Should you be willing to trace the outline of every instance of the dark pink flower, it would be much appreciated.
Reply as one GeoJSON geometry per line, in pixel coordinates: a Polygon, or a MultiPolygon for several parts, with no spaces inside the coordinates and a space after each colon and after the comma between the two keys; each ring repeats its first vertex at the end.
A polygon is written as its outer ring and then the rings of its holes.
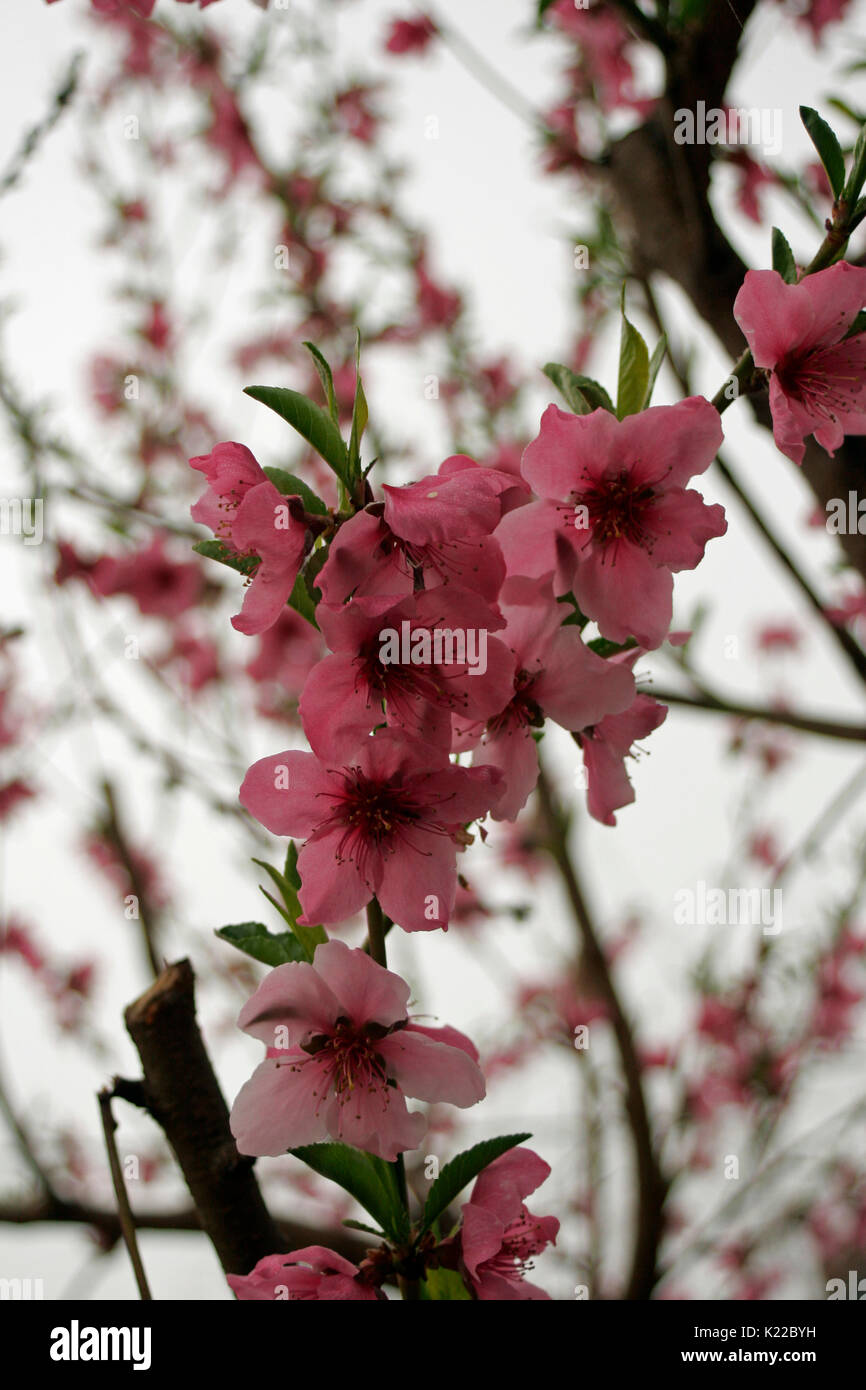
{"type": "Polygon", "coordinates": [[[299,702],[305,731],[315,753],[332,758],[352,754],[362,737],[384,720],[423,737],[450,752],[452,737],[452,714],[466,720],[484,720],[505,708],[513,686],[513,659],[505,646],[490,634],[503,626],[503,618],[475,593],[450,585],[413,593],[395,603],[389,596],[358,598],[338,609],[320,603],[317,620],[333,653],[312,669],[299,702]]]}
{"type": "Polygon", "coordinates": [[[691,397],[674,406],[653,407],[619,421],[603,408],[584,416],[571,415],[553,404],[544,412],[540,432],[524,453],[522,473],[541,500],[506,514],[496,531],[510,574],[537,576],[554,572],[556,594],[572,590],[583,613],[596,621],[603,635],[619,643],[634,635],[646,649],[659,646],[671,626],[673,571],[694,568],[702,558],[707,540],[726,532],[723,507],[706,505],[699,493],[684,487],[690,477],[707,469],[723,441],[719,415],[703,397],[691,397]]]}
{"type": "Polygon", "coordinates": [[[419,577],[427,588],[453,582],[494,602],[506,573],[498,543],[491,534],[506,510],[521,493],[519,482],[498,470],[479,467],[464,455],[445,459],[438,473],[403,487],[385,486],[386,501],[360,512],[341,526],[317,582],[327,604],[339,605],[352,595],[360,597],[381,594],[396,596],[412,593],[419,577]]]}
{"type": "Polygon", "coordinates": [[[640,739],[645,737],[663,722],[668,712],[667,707],[645,694],[639,694],[626,711],[607,716],[594,726],[583,730],[577,738],[583,753],[588,783],[587,804],[590,814],[602,824],[616,825],[615,811],[634,802],[635,794],[625,768],[625,759],[631,755],[632,746],[640,739]]]}
{"type": "Polygon", "coordinates": [[[525,1275],[532,1267],[532,1258],[556,1241],[560,1223],[556,1217],[536,1217],[524,1206],[524,1199],[543,1183],[551,1171],[549,1165],[528,1148],[520,1147],[507,1152],[482,1171],[475,1183],[470,1201],[462,1206],[463,1219],[460,1239],[462,1263],[475,1296],[481,1301],[550,1299],[547,1293],[525,1279],[525,1275]]]}
{"type": "Polygon", "coordinates": [[[89,583],[94,592],[103,597],[125,594],[134,600],[143,614],[176,618],[195,604],[201,593],[202,577],[198,565],[173,560],[166,552],[165,540],[158,534],[146,548],[117,558],[106,556],[96,562],[89,574],[89,583]]]}
{"type": "Polygon", "coordinates": [[[273,969],[241,1011],[238,1026],[272,1049],[237,1096],[231,1112],[231,1126],[241,1154],[278,1155],[293,1147],[333,1138],[390,1161],[419,1145],[427,1128],[424,1116],[407,1109],[406,1097],[467,1108],[482,1099],[486,1089],[473,1044],[456,1030],[420,1029],[408,1022],[409,986],[362,951],[333,940],[316,948],[313,964],[291,963],[273,969]]]}
{"type": "Polygon", "coordinates": [[[227,1275],[227,1281],[238,1299],[244,1301],[364,1301],[377,1300],[382,1296],[375,1287],[362,1281],[359,1269],[345,1258],[321,1246],[310,1246],[282,1255],[271,1255],[260,1259],[248,1276],[227,1275]]]}
{"type": "Polygon", "coordinates": [[[385,47],[387,51],[394,54],[413,53],[420,53],[426,50],[436,32],[433,21],[424,14],[412,19],[396,19],[391,22],[385,47]]]}
{"type": "Polygon", "coordinates": [[[798,16],[798,22],[810,29],[815,46],[819,45],[822,39],[824,29],[830,24],[837,23],[843,19],[849,7],[850,0],[810,0],[804,14],[798,16]]]}
{"type": "Polygon", "coordinates": [[[778,175],[757,161],[743,148],[729,154],[728,161],[737,171],[736,201],[740,211],[752,221],[760,225],[763,219],[763,214],[760,201],[765,188],[779,185],[778,175]]]}
{"type": "Polygon", "coordinates": [[[337,923],[352,917],[375,895],[390,918],[409,931],[446,927],[456,896],[456,849],[465,839],[463,827],[486,813],[499,798],[501,775],[492,768],[462,768],[451,764],[445,753],[395,729],[387,729],[361,741],[354,756],[339,764],[293,750],[262,759],[250,767],[240,791],[241,803],[274,834],[306,838],[298,860],[304,923],[337,923]]]}
{"type": "Polygon", "coordinates": [[[462,302],[459,294],[444,289],[433,281],[427,270],[423,257],[415,266],[416,286],[416,302],[422,327],[427,329],[452,327],[461,312],[462,302]]]}
{"type": "MultiPolygon", "coordinates": [[[[157,0],[91,0],[92,7],[96,12],[109,15],[117,15],[127,12],[145,17],[151,16],[157,0]]],[[[54,0],[49,0],[50,4],[54,0]]]]}
{"type": "Polygon", "coordinates": [[[538,773],[538,756],[532,730],[542,728],[546,716],[570,730],[581,729],[627,709],[634,699],[634,678],[628,666],[603,660],[585,645],[576,626],[562,626],[570,610],[553,600],[549,576],[536,580],[515,577],[506,581],[500,596],[500,606],[507,623],[500,640],[509,648],[514,662],[509,702],[483,724],[455,717],[460,746],[477,745],[473,760],[475,766],[488,765],[501,769],[506,789],[493,814],[494,819],[514,820],[536,784],[538,773]]]}
{"type": "Polygon", "coordinates": [[[284,497],[268,479],[250,450],[234,441],[216,445],[210,454],[189,460],[192,467],[206,474],[209,488],[191,509],[192,519],[211,528],[218,539],[239,555],[259,557],[240,612],[231,620],[234,628],[249,635],[259,635],[278,620],[292,591],[305,552],[306,540],[303,506],[298,496],[284,497]]]}
{"type": "Polygon", "coordinates": [[[734,304],[734,315],[745,336],[756,365],[770,373],[769,392],[775,442],[780,451],[799,465],[803,460],[806,437],[811,434],[832,456],[847,434],[866,434],[866,333],[845,336],[866,300],[866,269],[841,262],[790,285],[775,270],[748,271],[734,304]]]}

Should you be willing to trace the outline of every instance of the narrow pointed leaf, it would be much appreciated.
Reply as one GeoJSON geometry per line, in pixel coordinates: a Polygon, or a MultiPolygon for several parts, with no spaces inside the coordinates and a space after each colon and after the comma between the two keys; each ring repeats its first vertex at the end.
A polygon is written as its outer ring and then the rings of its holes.
{"type": "Polygon", "coordinates": [[[667,336],[663,334],[656,346],[649,360],[648,379],[643,405],[644,410],[649,406],[657,377],[667,350],[667,336]]]}
{"type": "Polygon", "coordinates": [[[797,270],[795,260],[789,244],[784,235],[778,228],[774,227],[772,231],[772,267],[788,284],[795,284],[797,280],[797,270]]]}
{"type": "Polygon", "coordinates": [[[835,198],[838,198],[845,184],[845,161],[837,137],[825,120],[812,108],[802,105],[799,108],[800,117],[826,171],[835,198]]]}
{"type": "Polygon", "coordinates": [[[616,413],[618,418],[622,419],[641,410],[646,397],[649,380],[649,355],[647,345],[639,331],[632,325],[625,315],[623,289],[622,306],[622,323],[616,413]]]}
{"type": "Polygon", "coordinates": [[[531,1138],[530,1133],[520,1133],[483,1141],[458,1155],[444,1167],[432,1185],[425,1204],[420,1227],[422,1234],[479,1173],[502,1154],[531,1138]]]}
{"type": "Polygon", "coordinates": [[[335,425],[339,428],[339,417],[331,367],[321,352],[312,342],[304,341],[303,345],[311,354],[315,368],[322,384],[326,399],[329,414],[335,425]]]}
{"type": "Polygon", "coordinates": [[[292,389],[262,386],[244,387],[245,394],[269,407],[295,429],[320,455],[329,465],[345,485],[348,477],[348,458],[345,444],[336,425],[329,415],[308,398],[292,389]]]}

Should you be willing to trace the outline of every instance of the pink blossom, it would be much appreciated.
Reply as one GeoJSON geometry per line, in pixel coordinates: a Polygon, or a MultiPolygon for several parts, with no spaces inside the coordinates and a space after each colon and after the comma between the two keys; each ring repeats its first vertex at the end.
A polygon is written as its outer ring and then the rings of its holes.
{"type": "Polygon", "coordinates": [[[824,30],[828,25],[842,21],[849,7],[850,0],[810,0],[804,14],[798,16],[798,22],[807,27],[811,32],[813,40],[816,46],[820,46],[824,30]]]}
{"type": "Polygon", "coordinates": [[[408,1022],[409,985],[361,951],[335,939],[317,947],[313,963],[282,964],[271,971],[240,1013],[238,1027],[268,1044],[271,1051],[241,1090],[231,1110],[231,1127],[241,1153],[275,1156],[297,1146],[330,1139],[345,1142],[389,1161],[420,1144],[427,1127],[424,1115],[407,1109],[406,1097],[467,1108],[482,1099],[486,1090],[473,1044],[455,1030],[422,1029],[408,1022]]]}
{"type": "Polygon", "coordinates": [[[338,93],[333,100],[332,108],[337,124],[351,136],[364,144],[372,145],[377,135],[380,117],[371,104],[371,99],[377,91],[377,87],[358,85],[338,93]]]}
{"type": "Polygon", "coordinates": [[[438,473],[403,487],[385,486],[385,504],[374,504],[342,524],[317,581],[326,603],[339,605],[352,595],[359,597],[385,593],[394,596],[413,593],[416,579],[422,577],[426,588],[451,582],[476,591],[484,598],[494,602],[506,573],[499,545],[491,534],[504,512],[522,491],[514,478],[500,471],[480,467],[463,455],[445,459],[438,473]]]}
{"type": "Polygon", "coordinates": [[[163,537],[158,534],[146,548],[117,558],[106,556],[96,562],[89,574],[89,583],[94,593],[103,597],[125,594],[134,600],[143,614],[176,618],[196,603],[201,593],[202,579],[199,567],[192,563],[175,561],[167,554],[163,537]]]}
{"type": "Polygon", "coordinates": [[[628,709],[621,713],[608,715],[594,726],[583,730],[577,738],[583,753],[588,782],[587,804],[590,815],[601,823],[612,826],[616,824],[615,811],[634,802],[635,794],[625,769],[625,759],[630,756],[632,747],[638,740],[645,737],[663,722],[667,714],[667,707],[645,694],[638,694],[628,709]]]}
{"type": "Polygon", "coordinates": [[[488,765],[501,769],[506,789],[493,814],[493,819],[515,819],[538,780],[538,757],[532,729],[541,729],[547,716],[571,731],[601,722],[606,715],[624,712],[634,700],[634,679],[628,666],[605,661],[585,645],[576,626],[563,626],[567,614],[565,605],[554,603],[548,576],[536,581],[517,577],[505,581],[499,603],[507,624],[501,638],[514,657],[509,702],[482,725],[456,717],[454,730],[460,734],[459,746],[477,745],[473,760],[475,766],[488,765]]]}
{"type": "Polygon", "coordinates": [[[259,557],[240,612],[232,620],[232,626],[248,635],[259,635],[278,620],[291,593],[305,552],[306,540],[303,506],[298,496],[284,497],[269,480],[249,449],[235,442],[217,444],[209,455],[191,458],[190,466],[206,474],[209,488],[191,509],[193,520],[209,526],[227,547],[243,556],[251,555],[259,557]]]}
{"type": "Polygon", "coordinates": [[[396,54],[425,52],[436,32],[433,21],[424,14],[412,19],[396,19],[391,22],[385,47],[388,52],[396,54]]]}
{"type": "Polygon", "coordinates": [[[261,1258],[248,1276],[227,1275],[227,1282],[239,1300],[271,1301],[281,1299],[289,1301],[375,1301],[382,1297],[375,1287],[362,1281],[359,1269],[345,1258],[321,1246],[310,1246],[282,1255],[272,1255],[261,1258]]]}
{"type": "Polygon", "coordinates": [[[415,267],[416,285],[416,302],[422,327],[426,329],[452,327],[461,312],[462,302],[458,293],[445,290],[434,282],[427,270],[425,261],[421,259],[415,267]]]}
{"type": "Polygon", "coordinates": [[[524,452],[522,473],[541,500],[505,515],[496,532],[510,574],[539,575],[554,572],[556,594],[573,590],[582,613],[595,620],[604,636],[620,643],[633,634],[646,649],[660,646],[671,624],[673,571],[694,568],[701,560],[707,540],[726,532],[723,507],[706,505],[699,493],[684,487],[690,477],[707,469],[723,441],[719,414],[701,397],[691,397],[674,406],[656,406],[620,421],[602,408],[584,416],[571,415],[552,404],[544,413],[539,434],[524,452]]]}
{"type": "Polygon", "coordinates": [[[396,729],[386,729],[362,741],[353,757],[340,764],[318,759],[315,754],[291,750],[258,761],[248,771],[239,795],[244,806],[274,834],[306,838],[298,860],[304,923],[336,923],[350,918],[376,896],[387,915],[408,931],[446,928],[456,895],[456,849],[465,839],[463,827],[496,805],[502,776],[492,768],[461,768],[450,763],[446,754],[396,729]]]}
{"type": "Polygon", "coordinates": [[[796,463],[802,463],[808,434],[832,456],[847,434],[866,434],[866,333],[845,336],[866,300],[866,270],[841,262],[790,285],[775,270],[748,271],[734,304],[734,315],[747,340],[756,366],[770,373],[769,394],[775,442],[780,451],[796,463]]]}
{"type": "MultiPolygon", "coordinates": [[[[117,15],[127,12],[145,17],[151,16],[157,0],[91,0],[93,10],[99,13],[110,15],[117,15]]],[[[49,0],[50,4],[55,0],[49,0]]]]}
{"type": "Polygon", "coordinates": [[[536,1217],[528,1211],[523,1200],[545,1181],[550,1172],[550,1166],[528,1148],[520,1147],[506,1152],[482,1171],[475,1183],[470,1201],[462,1206],[463,1220],[460,1240],[463,1266],[475,1296],[481,1301],[550,1299],[548,1294],[525,1279],[533,1258],[556,1240],[560,1223],[556,1217],[536,1217]]]}
{"type": "Polygon", "coordinates": [[[609,8],[599,5],[588,8],[575,6],[572,0],[557,0],[547,11],[547,16],[576,42],[579,48],[581,71],[573,73],[578,89],[576,95],[596,100],[603,111],[612,111],[619,107],[626,107],[645,115],[652,109],[653,101],[636,96],[634,89],[634,72],[627,54],[629,35],[619,15],[609,8]]]}
{"type": "Polygon", "coordinates": [[[752,221],[760,225],[763,219],[760,199],[765,188],[779,185],[779,180],[776,174],[757,161],[743,148],[729,154],[728,161],[735,169],[737,173],[736,202],[741,212],[752,221]]]}
{"type": "Polygon", "coordinates": [[[505,646],[488,634],[503,626],[503,618],[475,593],[451,585],[418,592],[396,602],[386,596],[357,599],[337,610],[320,603],[318,613],[321,630],[333,652],[313,669],[301,694],[300,709],[305,731],[315,753],[332,758],[351,755],[361,738],[384,720],[403,728],[450,752],[452,714],[466,720],[483,720],[505,708],[513,685],[513,659],[505,646]],[[384,633],[395,634],[401,660],[382,660],[384,633]],[[460,661],[453,634],[462,637],[464,660],[460,661]],[[452,633],[447,650],[441,633],[452,633]],[[475,634],[467,645],[467,633],[475,634]]]}
{"type": "MultiPolygon", "coordinates": [[[[247,663],[245,670],[250,679],[261,685],[274,688],[274,697],[297,701],[310,672],[325,654],[322,636],[292,608],[286,606],[275,624],[260,635],[256,655],[247,663]]],[[[265,707],[270,714],[276,713],[275,707],[265,701],[265,707]]]]}

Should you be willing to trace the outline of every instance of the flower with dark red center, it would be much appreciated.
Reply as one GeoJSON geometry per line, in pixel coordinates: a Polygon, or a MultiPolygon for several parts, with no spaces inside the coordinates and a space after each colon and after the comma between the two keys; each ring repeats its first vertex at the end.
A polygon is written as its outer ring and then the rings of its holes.
{"type": "Polygon", "coordinates": [[[455,748],[476,747],[472,764],[498,767],[503,775],[506,789],[492,814],[494,819],[515,819],[535,785],[538,774],[538,753],[532,730],[542,727],[547,716],[571,731],[602,720],[605,716],[625,710],[634,697],[634,679],[628,666],[604,660],[584,644],[576,626],[562,626],[569,610],[553,601],[549,575],[537,580],[516,577],[505,581],[499,602],[506,624],[500,640],[511,652],[515,669],[510,700],[503,710],[481,724],[455,718],[455,748]]]}
{"type": "Polygon", "coordinates": [[[539,576],[553,573],[556,594],[573,591],[582,613],[596,621],[603,635],[619,643],[634,635],[644,648],[658,647],[669,630],[672,612],[672,572],[697,566],[708,540],[727,530],[722,506],[705,504],[700,494],[684,486],[689,478],[707,468],[723,441],[719,415],[703,397],[691,397],[674,406],[653,407],[620,420],[602,408],[578,417],[551,405],[544,413],[538,437],[527,447],[522,460],[522,473],[541,500],[505,514],[494,535],[502,547],[509,575],[539,576]]]}
{"type": "Polygon", "coordinates": [[[261,760],[250,767],[239,794],[242,802],[272,833],[306,838],[298,858],[304,923],[336,923],[351,917],[375,896],[388,916],[409,931],[446,927],[455,901],[457,881],[456,852],[464,837],[463,827],[497,805],[502,777],[494,768],[462,768],[451,764],[446,753],[396,729],[385,729],[361,741],[351,759],[328,761],[294,749],[261,760]]]}
{"type": "Polygon", "coordinates": [[[406,1097],[467,1107],[484,1098],[485,1088],[474,1045],[455,1029],[422,1028],[409,1022],[406,1010],[410,992],[408,985],[361,950],[353,950],[338,940],[317,946],[313,963],[295,963],[278,966],[269,974],[239,1014],[239,1027],[268,1044],[268,1055],[241,1090],[231,1111],[231,1127],[241,1153],[275,1156],[291,1148],[332,1138],[392,1161],[400,1152],[417,1147],[427,1129],[424,1115],[407,1111],[406,1097]]]}
{"type": "Polygon", "coordinates": [[[320,756],[339,757],[352,753],[362,737],[385,720],[450,751],[452,714],[466,720],[485,719],[503,708],[512,690],[513,660],[506,647],[489,634],[504,626],[504,619],[482,597],[468,590],[449,585],[420,591],[396,602],[389,596],[362,597],[338,608],[322,603],[318,609],[319,626],[333,652],[312,670],[301,695],[300,712],[310,745],[320,756]],[[393,660],[392,647],[401,659],[393,660]]]}
{"type": "Polygon", "coordinates": [[[535,1217],[524,1205],[524,1199],[543,1183],[551,1171],[549,1165],[531,1150],[521,1147],[508,1151],[482,1171],[475,1183],[470,1200],[462,1209],[463,1219],[459,1240],[462,1264],[471,1289],[480,1301],[519,1300],[547,1300],[549,1295],[524,1277],[533,1269],[533,1258],[556,1240],[560,1223],[556,1217],[535,1217]]]}
{"type": "Polygon", "coordinates": [[[797,464],[803,462],[805,439],[810,433],[831,456],[847,434],[866,434],[866,332],[847,335],[866,300],[866,269],[841,262],[790,285],[775,270],[748,271],[734,304],[734,315],[747,340],[756,366],[771,373],[769,387],[774,437],[777,447],[797,464]]]}

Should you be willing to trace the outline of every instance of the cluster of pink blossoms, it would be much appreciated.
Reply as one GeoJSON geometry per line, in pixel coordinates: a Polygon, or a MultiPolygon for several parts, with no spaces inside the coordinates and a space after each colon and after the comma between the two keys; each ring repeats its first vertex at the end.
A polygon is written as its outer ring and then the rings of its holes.
{"type": "MultiPolygon", "coordinates": [[[[332,926],[349,920],[369,903],[406,931],[446,930],[458,900],[458,855],[472,839],[469,827],[484,816],[515,821],[538,778],[537,742],[548,718],[572,733],[585,758],[590,812],[605,823],[635,797],[624,768],[633,743],[661,723],[666,709],[634,688],[633,661],[670,635],[672,573],[699,563],[707,540],[725,532],[724,514],[685,485],[711,462],[722,440],[718,414],[705,400],[696,398],[620,420],[602,409],[580,418],[550,406],[518,469],[484,466],[463,455],[447,458],[436,473],[404,487],[387,486],[355,511],[310,510],[315,498],[283,495],[244,445],[224,442],[192,463],[209,485],[192,510],[223,546],[222,556],[247,576],[248,588],[234,627],[261,636],[280,624],[299,583],[316,599],[315,621],[328,650],[307,674],[298,709],[311,751],[285,750],[251,766],[239,792],[243,805],[274,834],[298,840],[299,926],[332,926]],[[598,626],[597,651],[583,636],[589,620],[598,626]]],[[[316,946],[313,959],[276,966],[239,1015],[239,1026],[266,1044],[268,1054],[235,1100],[230,1122],[241,1153],[274,1156],[300,1146],[337,1140],[390,1163],[422,1142],[427,1120],[406,1099],[471,1106],[484,1097],[485,1085],[474,1044],[452,1027],[426,1028],[408,1018],[409,986],[364,951],[334,940],[316,946]]],[[[547,1298],[524,1278],[530,1259],[557,1237],[558,1221],[530,1216],[523,1202],[549,1170],[531,1150],[506,1152],[480,1174],[457,1236],[439,1246],[435,1258],[458,1270],[474,1298],[547,1298]]],[[[380,1267],[358,1268],[318,1246],[267,1259],[232,1286],[245,1298],[366,1299],[379,1297],[380,1267]]]]}

